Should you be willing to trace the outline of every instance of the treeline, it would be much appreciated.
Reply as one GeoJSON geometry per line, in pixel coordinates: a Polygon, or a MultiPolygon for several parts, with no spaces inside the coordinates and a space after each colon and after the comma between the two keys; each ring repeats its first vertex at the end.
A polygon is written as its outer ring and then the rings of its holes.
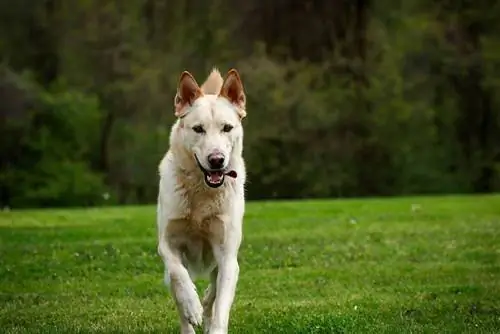
{"type": "Polygon", "coordinates": [[[22,207],[147,203],[155,202],[157,190],[157,165],[168,146],[168,131],[174,119],[172,105],[179,73],[186,68],[202,81],[214,64],[224,72],[234,66],[240,71],[248,96],[248,117],[245,121],[245,154],[248,171],[248,198],[276,198],[336,197],[433,193],[491,192],[500,190],[500,6],[497,1],[347,1],[246,1],[236,5],[235,1],[165,0],[122,1],[80,0],[25,0],[16,2],[0,1],[0,133],[0,205],[22,207]]]}

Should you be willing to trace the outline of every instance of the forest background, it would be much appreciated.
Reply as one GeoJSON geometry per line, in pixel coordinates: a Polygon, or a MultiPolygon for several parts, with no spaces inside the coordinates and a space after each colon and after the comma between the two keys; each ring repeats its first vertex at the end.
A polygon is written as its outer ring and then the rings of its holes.
{"type": "Polygon", "coordinates": [[[224,73],[234,67],[240,72],[247,94],[248,112],[244,151],[248,172],[248,199],[389,196],[415,194],[486,193],[500,190],[500,3],[496,1],[354,1],[245,1],[236,5],[234,1],[170,0],[117,1],[5,0],[0,1],[0,204],[4,207],[43,207],[154,203],[157,195],[157,165],[168,147],[169,130],[174,120],[173,101],[180,72],[187,69],[201,82],[215,65],[224,73]]]}

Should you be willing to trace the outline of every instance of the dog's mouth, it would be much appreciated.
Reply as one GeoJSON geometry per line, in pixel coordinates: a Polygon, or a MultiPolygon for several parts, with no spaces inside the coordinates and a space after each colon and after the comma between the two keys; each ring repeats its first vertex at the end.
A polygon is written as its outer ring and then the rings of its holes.
{"type": "Polygon", "coordinates": [[[236,171],[232,170],[223,169],[217,170],[208,170],[204,168],[195,154],[194,156],[198,166],[204,175],[204,180],[207,185],[212,188],[217,188],[223,185],[226,175],[233,178],[237,177],[236,171]]]}

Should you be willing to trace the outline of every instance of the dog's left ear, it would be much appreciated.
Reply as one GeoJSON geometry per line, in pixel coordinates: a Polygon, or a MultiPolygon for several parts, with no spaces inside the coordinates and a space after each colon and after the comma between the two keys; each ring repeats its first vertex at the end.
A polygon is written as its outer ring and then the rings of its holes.
{"type": "Polygon", "coordinates": [[[175,112],[175,117],[181,117],[185,115],[186,111],[186,106],[191,105],[198,98],[203,95],[203,93],[200,88],[198,84],[192,75],[189,72],[185,71],[180,75],[178,86],[177,93],[174,100],[175,112]]]}
{"type": "Polygon", "coordinates": [[[246,103],[246,98],[242,82],[238,73],[235,69],[231,69],[226,76],[221,90],[219,96],[224,97],[230,102],[237,107],[238,114],[242,120],[246,115],[246,109],[245,111],[246,103]]]}

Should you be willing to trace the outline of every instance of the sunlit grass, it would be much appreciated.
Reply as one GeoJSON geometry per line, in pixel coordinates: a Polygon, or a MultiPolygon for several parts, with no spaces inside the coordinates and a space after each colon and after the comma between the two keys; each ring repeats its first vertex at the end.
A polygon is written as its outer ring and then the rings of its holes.
{"type": "MultiPolygon", "coordinates": [[[[419,198],[278,202],[248,203],[243,240],[240,256],[240,279],[230,323],[230,333],[393,333],[430,332],[434,333],[497,332],[500,328],[500,196],[479,196],[475,197],[425,197],[419,198]]],[[[0,326],[2,332],[49,333],[92,332],[178,332],[177,319],[172,300],[162,282],[163,266],[156,252],[155,207],[147,207],[9,212],[0,213],[0,326]]],[[[201,292],[206,282],[197,282],[201,292]]]]}

